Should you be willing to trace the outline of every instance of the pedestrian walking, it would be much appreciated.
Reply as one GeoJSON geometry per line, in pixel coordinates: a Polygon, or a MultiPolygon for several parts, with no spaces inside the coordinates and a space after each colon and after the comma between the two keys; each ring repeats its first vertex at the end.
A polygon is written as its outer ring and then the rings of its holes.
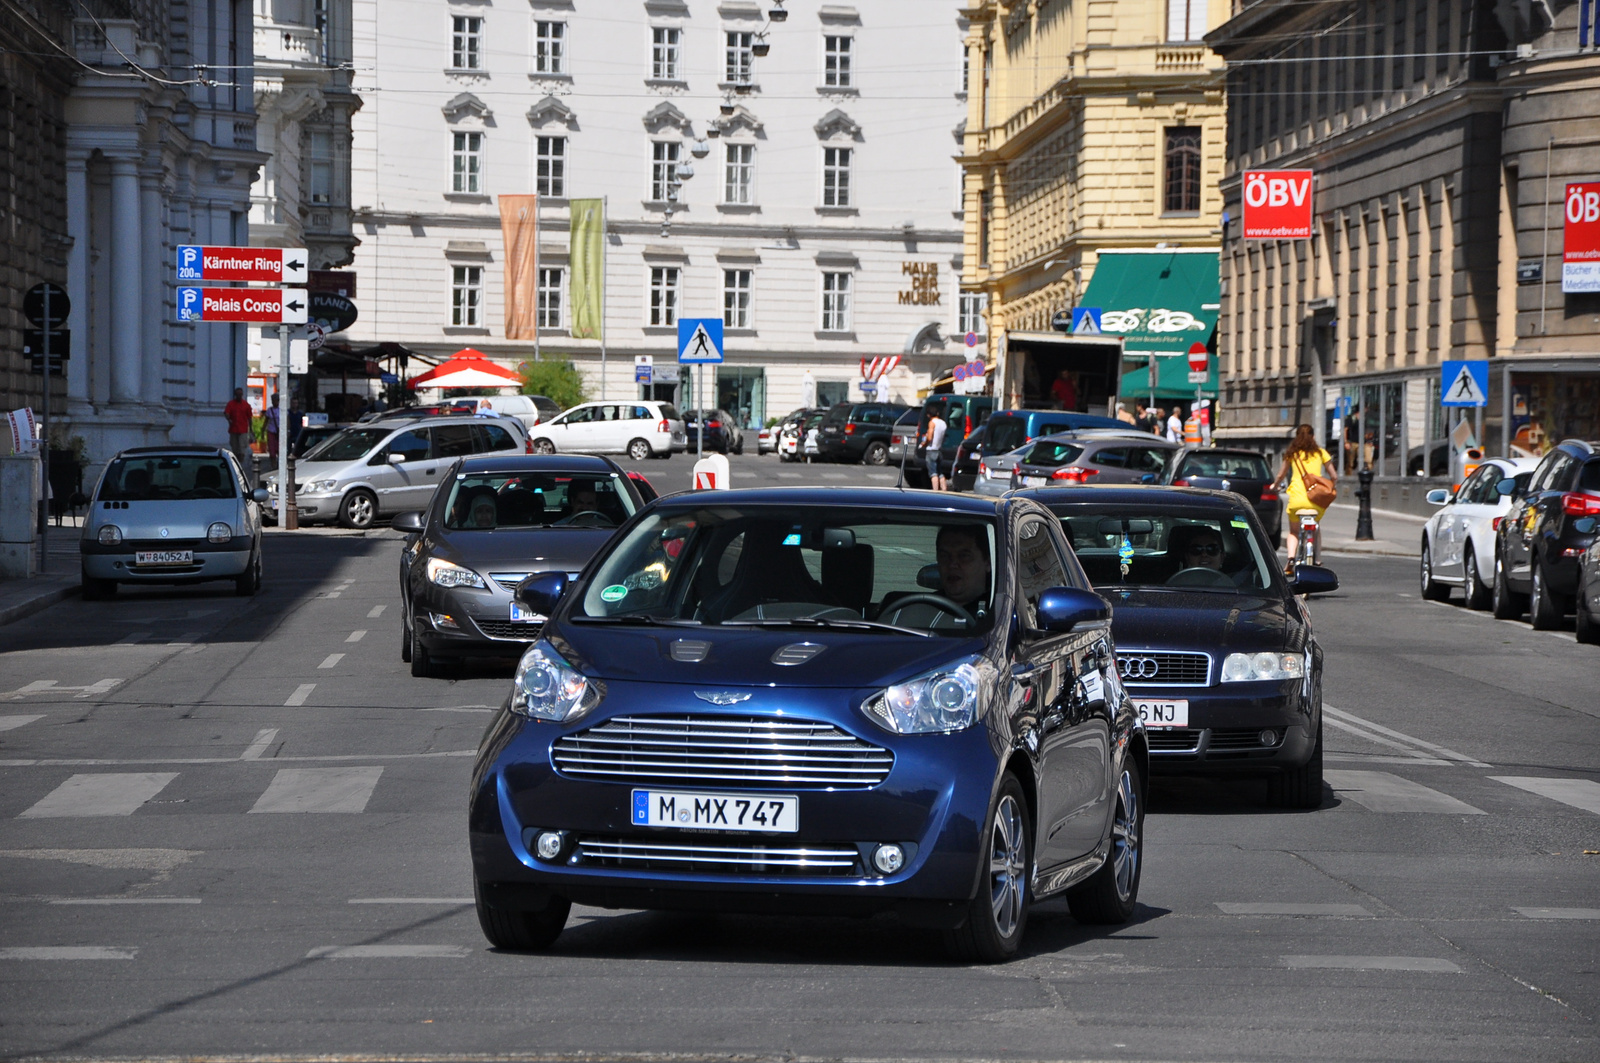
{"type": "Polygon", "coordinates": [[[1313,428],[1308,424],[1301,424],[1289,446],[1274,482],[1278,487],[1287,484],[1286,512],[1288,559],[1285,573],[1292,575],[1298,544],[1299,513],[1313,511],[1319,524],[1337,492],[1337,469],[1330,454],[1317,443],[1313,428]]]}
{"type": "Polygon", "coordinates": [[[280,415],[278,406],[274,404],[268,406],[265,412],[265,424],[267,439],[268,465],[275,465],[278,459],[279,451],[279,435],[280,415]]]}
{"type": "Polygon", "coordinates": [[[937,407],[929,407],[927,421],[922,440],[927,468],[933,490],[942,491],[948,489],[941,460],[942,447],[948,424],[941,418],[937,407]]]}
{"type": "Polygon", "coordinates": [[[250,442],[253,411],[249,403],[245,400],[243,388],[235,388],[233,397],[224,407],[223,414],[227,424],[230,449],[237,459],[249,484],[254,484],[254,465],[250,442]]]}
{"type": "Polygon", "coordinates": [[[1130,413],[1124,403],[1119,403],[1117,407],[1116,419],[1127,424],[1137,426],[1138,422],[1134,415],[1130,413]]]}
{"type": "Polygon", "coordinates": [[[1158,408],[1148,407],[1141,403],[1138,407],[1137,425],[1140,429],[1154,435],[1161,434],[1162,411],[1158,408]]]}
{"type": "Polygon", "coordinates": [[[1184,423],[1179,408],[1175,406],[1165,422],[1165,438],[1171,443],[1181,443],[1183,439],[1184,423]]]}

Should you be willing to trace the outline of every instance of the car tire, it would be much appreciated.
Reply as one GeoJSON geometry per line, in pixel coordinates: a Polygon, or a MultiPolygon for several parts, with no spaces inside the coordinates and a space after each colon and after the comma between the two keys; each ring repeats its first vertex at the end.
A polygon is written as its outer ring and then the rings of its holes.
{"type": "Polygon", "coordinates": [[[403,619],[400,657],[403,663],[410,663],[413,658],[413,649],[414,637],[412,623],[408,614],[403,619]]]}
{"type": "Polygon", "coordinates": [[[1006,773],[991,807],[982,853],[982,883],[969,904],[964,924],[945,933],[945,946],[951,957],[962,962],[999,963],[1015,957],[1026,929],[1029,900],[1029,873],[1032,862],[1032,827],[1026,799],[1016,776],[1006,773]]]}
{"type": "Polygon", "coordinates": [[[550,455],[555,453],[556,449],[552,441],[547,438],[540,438],[532,442],[533,453],[541,455],[550,455]]]}
{"type": "Polygon", "coordinates": [[[347,493],[341,502],[338,513],[338,519],[341,526],[346,528],[364,530],[370,528],[376,519],[378,507],[376,496],[364,489],[356,489],[347,493]]]}
{"type": "Polygon", "coordinates": [[[1469,545],[1464,552],[1464,595],[1466,608],[1482,612],[1492,605],[1492,587],[1484,583],[1478,569],[1474,550],[1469,545]]]}
{"type": "Polygon", "coordinates": [[[1431,547],[1425,537],[1422,546],[1420,564],[1420,585],[1422,598],[1431,601],[1444,601],[1449,598],[1450,590],[1448,586],[1439,582],[1433,578],[1433,568],[1431,562],[1431,547]]]}
{"type": "Polygon", "coordinates": [[[422,642],[413,636],[410,663],[412,676],[418,678],[434,678],[439,676],[440,670],[434,659],[422,642]]]}
{"type": "Polygon", "coordinates": [[[1324,764],[1322,727],[1320,721],[1312,754],[1306,763],[1296,768],[1286,770],[1268,779],[1268,799],[1270,804],[1281,808],[1313,810],[1321,807],[1323,800],[1324,764]]]}
{"type": "Polygon", "coordinates": [[[1493,617],[1497,619],[1519,619],[1527,607],[1523,596],[1511,590],[1504,568],[1503,556],[1497,549],[1495,560],[1491,607],[1493,617]]]}
{"type": "Polygon", "coordinates": [[[1581,581],[1580,588],[1574,604],[1575,612],[1575,634],[1578,642],[1588,644],[1600,644],[1600,624],[1589,611],[1585,603],[1581,581]]]}
{"type": "Polygon", "coordinates": [[[1562,626],[1565,616],[1564,603],[1549,590],[1543,567],[1536,556],[1531,559],[1531,588],[1529,598],[1529,621],[1534,630],[1552,630],[1562,626]]]}
{"type": "Polygon", "coordinates": [[[91,601],[105,600],[115,595],[117,588],[117,581],[95,578],[84,574],[81,578],[81,596],[84,600],[91,601]]]}
{"type": "Polygon", "coordinates": [[[246,571],[235,579],[235,595],[243,597],[254,596],[262,587],[262,563],[258,552],[253,557],[246,571]]]}
{"type": "Polygon", "coordinates": [[[1081,923],[1093,925],[1111,925],[1124,923],[1133,915],[1142,871],[1142,847],[1144,812],[1142,778],[1137,762],[1130,757],[1125,762],[1115,798],[1116,804],[1112,826],[1111,850],[1102,866],[1090,879],[1068,891],[1066,897],[1071,914],[1081,923]]]}
{"type": "Polygon", "coordinates": [[[628,457],[635,461],[647,460],[655,455],[648,441],[642,438],[635,438],[628,444],[627,451],[628,457]]]}
{"type": "Polygon", "coordinates": [[[880,441],[876,441],[868,444],[862,456],[862,463],[871,466],[884,466],[887,462],[889,445],[880,441]]]}
{"type": "Polygon", "coordinates": [[[744,444],[742,436],[736,441],[731,453],[736,456],[742,456],[744,449],[744,444]]]}
{"type": "Polygon", "coordinates": [[[565,898],[551,897],[545,909],[532,912],[494,908],[485,902],[481,886],[474,874],[474,896],[477,915],[484,936],[493,947],[509,951],[540,951],[549,947],[561,933],[570,914],[571,902],[565,898]]]}

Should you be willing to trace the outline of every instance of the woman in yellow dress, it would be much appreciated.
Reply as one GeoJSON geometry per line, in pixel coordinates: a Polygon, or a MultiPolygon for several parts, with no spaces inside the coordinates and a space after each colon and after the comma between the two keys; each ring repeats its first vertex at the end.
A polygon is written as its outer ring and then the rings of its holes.
{"type": "Polygon", "coordinates": [[[1324,476],[1337,486],[1337,469],[1329,453],[1317,443],[1314,431],[1309,424],[1301,424],[1289,446],[1275,481],[1280,487],[1287,482],[1287,497],[1285,504],[1286,531],[1288,552],[1286,571],[1292,574],[1294,561],[1298,547],[1297,533],[1300,513],[1304,511],[1314,512],[1320,525],[1326,509],[1312,503],[1307,494],[1306,475],[1324,476]]]}

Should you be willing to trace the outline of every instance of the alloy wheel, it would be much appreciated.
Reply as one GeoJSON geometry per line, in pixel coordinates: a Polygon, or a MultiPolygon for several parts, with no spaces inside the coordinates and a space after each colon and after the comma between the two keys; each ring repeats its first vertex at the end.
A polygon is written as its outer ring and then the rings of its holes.
{"type": "Polygon", "coordinates": [[[1022,812],[1014,798],[1006,794],[997,807],[992,829],[990,862],[991,902],[995,930],[1002,937],[1010,937],[1016,930],[1022,917],[1026,877],[1026,845],[1022,812]]]}
{"type": "Polygon", "coordinates": [[[1142,850],[1141,846],[1139,798],[1130,773],[1124,770],[1118,787],[1117,806],[1112,829],[1112,854],[1116,888],[1120,899],[1126,903],[1131,897],[1137,879],[1142,850]]]}

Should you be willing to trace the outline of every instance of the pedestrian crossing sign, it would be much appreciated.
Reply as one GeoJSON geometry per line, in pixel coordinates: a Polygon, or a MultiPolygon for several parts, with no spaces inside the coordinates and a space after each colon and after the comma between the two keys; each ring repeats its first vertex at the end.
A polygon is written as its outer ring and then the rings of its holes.
{"type": "Polygon", "coordinates": [[[1071,332],[1078,335],[1098,335],[1102,333],[1101,321],[1102,309],[1097,307],[1076,307],[1072,309],[1071,332]]]}
{"type": "Polygon", "coordinates": [[[1446,407],[1485,407],[1488,403],[1489,366],[1486,359],[1445,361],[1441,362],[1441,406],[1446,407]]]}
{"type": "Polygon", "coordinates": [[[719,364],[723,362],[723,320],[719,318],[678,318],[678,361],[683,364],[719,364]]]}

